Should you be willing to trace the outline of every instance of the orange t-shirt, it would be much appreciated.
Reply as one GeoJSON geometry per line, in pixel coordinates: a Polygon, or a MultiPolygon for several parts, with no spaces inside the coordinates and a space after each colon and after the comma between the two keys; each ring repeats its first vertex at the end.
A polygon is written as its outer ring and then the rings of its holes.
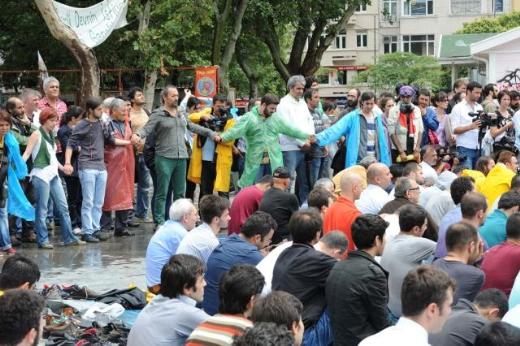
{"type": "Polygon", "coordinates": [[[352,239],[351,226],[357,217],[361,215],[361,212],[355,206],[354,202],[340,195],[335,202],[328,209],[325,214],[323,230],[325,234],[332,231],[338,230],[344,233],[348,240],[348,250],[349,252],[357,248],[356,247],[352,239]]]}

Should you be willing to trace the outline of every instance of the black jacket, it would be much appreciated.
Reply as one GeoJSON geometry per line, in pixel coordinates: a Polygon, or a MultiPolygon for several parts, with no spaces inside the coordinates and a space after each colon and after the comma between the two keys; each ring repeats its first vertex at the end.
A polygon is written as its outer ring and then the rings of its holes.
{"type": "Polygon", "coordinates": [[[306,329],[313,326],[319,319],[323,312],[326,305],[325,292],[325,284],[330,271],[337,261],[333,258],[321,252],[314,249],[312,245],[306,244],[296,243],[282,252],[276,262],[273,273],[272,289],[285,291],[294,295],[301,301],[304,307],[302,318],[306,329]]]}
{"type": "Polygon", "coordinates": [[[355,346],[363,339],[389,326],[387,305],[389,297],[387,280],[388,274],[368,253],[358,250],[349,253],[348,259],[337,263],[331,271],[326,284],[326,298],[334,339],[334,345],[349,346],[355,346]]]}

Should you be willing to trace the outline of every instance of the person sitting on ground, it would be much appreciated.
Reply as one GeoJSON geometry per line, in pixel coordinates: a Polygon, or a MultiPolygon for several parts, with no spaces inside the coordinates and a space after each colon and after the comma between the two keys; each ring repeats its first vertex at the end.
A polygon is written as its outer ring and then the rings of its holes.
{"type": "Polygon", "coordinates": [[[445,245],[445,238],[447,229],[451,225],[462,221],[461,202],[464,195],[475,190],[474,178],[470,177],[457,177],[452,183],[450,187],[450,195],[456,208],[450,210],[443,216],[439,225],[439,230],[437,243],[436,256],[438,258],[442,257],[446,254],[445,245]]]}
{"type": "Polygon", "coordinates": [[[475,341],[474,346],[487,346],[491,345],[510,346],[515,346],[520,344],[520,328],[515,327],[505,322],[499,321],[487,325],[482,329],[480,333],[477,337],[475,341]]]}
{"type": "Polygon", "coordinates": [[[284,327],[273,323],[265,322],[255,323],[254,326],[246,330],[243,335],[234,338],[233,346],[291,346],[298,345],[290,331],[284,327]]]}
{"type": "Polygon", "coordinates": [[[201,323],[210,317],[195,305],[203,300],[205,282],[204,277],[204,265],[200,259],[190,255],[173,255],[161,271],[161,283],[159,293],[139,314],[128,336],[128,346],[152,345],[175,345],[182,346],[192,331],[201,323]]]}
{"type": "MultiPolygon", "coordinates": [[[[324,253],[338,260],[344,259],[347,253],[348,241],[344,233],[340,231],[332,231],[323,236],[314,247],[315,249],[324,253]]],[[[264,277],[266,281],[262,295],[266,295],[271,292],[273,272],[276,261],[282,252],[286,249],[292,246],[293,242],[289,241],[279,245],[265,256],[257,266],[264,277]]]]}
{"type": "Polygon", "coordinates": [[[494,210],[486,219],[485,223],[480,228],[479,232],[481,236],[485,241],[488,247],[492,247],[506,241],[506,225],[508,217],[519,211],[520,205],[520,192],[510,191],[502,195],[499,200],[498,209],[494,210]]]}
{"type": "Polygon", "coordinates": [[[31,290],[22,290],[17,289],[6,292],[0,296],[0,345],[12,345],[25,346],[40,345],[44,321],[42,315],[45,307],[43,298],[35,292],[31,290]]]}
{"type": "Polygon", "coordinates": [[[0,293],[7,290],[16,289],[22,289],[33,290],[40,277],[40,271],[38,266],[35,262],[28,258],[18,254],[8,257],[3,264],[0,274],[0,293]]]}
{"type": "Polygon", "coordinates": [[[431,266],[424,265],[411,270],[404,278],[401,291],[402,315],[395,326],[388,327],[382,331],[363,340],[358,346],[379,346],[383,345],[394,346],[429,346],[428,339],[428,333],[435,333],[441,330],[451,311],[452,299],[455,283],[446,273],[431,266]]]}
{"type": "Polygon", "coordinates": [[[354,245],[352,241],[351,230],[351,226],[354,221],[361,213],[356,207],[354,203],[360,196],[363,190],[361,177],[357,174],[348,172],[342,175],[340,183],[341,194],[326,212],[323,223],[323,227],[324,235],[331,231],[339,230],[345,233],[349,243],[349,251],[354,250],[354,245]]]}
{"type": "Polygon", "coordinates": [[[447,231],[446,238],[447,255],[433,262],[434,266],[448,273],[455,281],[457,285],[453,300],[455,305],[462,297],[472,302],[484,283],[484,273],[478,267],[474,266],[475,262],[482,258],[483,250],[483,244],[478,235],[476,228],[467,222],[462,222],[450,226],[447,231]]]}
{"type": "MultiPolygon", "coordinates": [[[[511,189],[508,191],[513,191],[520,192],[520,174],[516,174],[512,179],[511,182],[511,189]]],[[[498,209],[498,204],[500,199],[499,197],[498,197],[492,206],[488,208],[488,214],[490,214],[497,209],[498,209]]]]}
{"type": "Polygon", "coordinates": [[[185,346],[228,346],[232,345],[234,337],[243,334],[246,329],[252,327],[252,322],[248,319],[255,304],[258,296],[261,292],[264,285],[264,279],[260,272],[253,266],[246,264],[240,264],[234,266],[221,277],[219,285],[219,313],[211,317],[195,329],[189,337],[185,346]]]}
{"type": "Polygon", "coordinates": [[[387,244],[385,246],[381,259],[381,265],[389,274],[388,286],[389,288],[389,310],[392,316],[395,320],[401,316],[401,288],[404,278],[409,271],[421,264],[430,263],[433,258],[433,254],[435,249],[435,242],[422,237],[427,227],[427,213],[421,206],[410,204],[402,207],[398,210],[399,218],[399,223],[401,232],[387,244]]]}
{"type": "Polygon", "coordinates": [[[514,153],[505,150],[500,152],[497,163],[490,171],[482,185],[478,187],[479,191],[485,195],[489,206],[492,206],[497,198],[502,194],[510,190],[512,178],[517,174],[518,166],[518,162],[514,153]]]}
{"type": "Polygon", "coordinates": [[[436,182],[438,178],[438,173],[436,169],[438,161],[438,155],[434,145],[427,145],[421,149],[421,155],[422,161],[419,165],[421,166],[425,183],[424,184],[426,187],[433,186],[436,182]]]}
{"type": "Polygon", "coordinates": [[[378,214],[382,207],[388,202],[392,200],[386,190],[391,184],[392,175],[388,167],[382,163],[374,163],[368,167],[367,174],[367,178],[368,184],[366,189],[361,194],[359,199],[354,203],[359,211],[364,214],[378,214]]]}
{"type": "Polygon", "coordinates": [[[165,263],[167,263],[171,256],[175,255],[179,245],[186,234],[194,228],[199,218],[197,210],[190,199],[179,199],[172,203],[169,212],[169,220],[159,228],[157,232],[151,238],[146,251],[145,261],[146,269],[146,281],[148,289],[152,293],[157,294],[160,288],[160,273],[165,263]]]}
{"type": "Polygon", "coordinates": [[[308,199],[307,208],[313,208],[317,209],[320,213],[322,219],[324,218],[328,208],[332,205],[333,201],[333,193],[321,187],[316,187],[308,194],[308,199]]]}
{"type": "Polygon", "coordinates": [[[439,175],[435,185],[425,189],[421,194],[419,204],[428,211],[433,221],[438,225],[440,225],[441,220],[447,212],[455,208],[450,192],[451,183],[457,178],[457,175],[450,171],[444,171],[439,175]]]}
{"type": "MultiPolygon", "coordinates": [[[[479,229],[485,221],[486,217],[487,202],[486,201],[485,196],[477,192],[468,192],[463,197],[460,204],[462,217],[461,221],[472,225],[475,229],[479,229]]],[[[435,257],[438,258],[446,256],[447,252],[446,243],[446,239],[447,229],[438,241],[436,248],[435,257]]],[[[487,245],[483,241],[484,252],[488,249],[487,245]]]]}
{"type": "Polygon", "coordinates": [[[277,224],[270,214],[260,211],[255,211],[246,221],[242,227],[239,235],[234,234],[220,239],[220,243],[209,257],[207,264],[207,272],[206,276],[207,286],[205,290],[204,299],[202,306],[206,313],[213,315],[218,312],[219,302],[218,291],[219,281],[223,274],[229,270],[233,265],[240,264],[250,264],[256,266],[263,258],[263,253],[270,244],[273,235],[277,228],[277,224]]]}
{"type": "Polygon", "coordinates": [[[293,245],[282,252],[278,258],[274,267],[272,285],[273,290],[283,290],[296,296],[304,304],[303,319],[305,327],[304,344],[306,339],[327,343],[330,339],[330,328],[326,309],[325,288],[325,283],[329,273],[337,260],[312,247],[318,242],[322,228],[322,222],[317,211],[310,209],[294,213],[289,223],[289,227],[293,240],[293,245]]]}
{"type": "MultiPolygon", "coordinates": [[[[415,179],[408,177],[400,177],[396,182],[394,191],[395,191],[394,195],[395,199],[385,204],[379,212],[379,215],[388,214],[395,214],[400,207],[410,204],[418,205],[421,192],[421,188],[415,179]]],[[[427,228],[422,237],[436,241],[438,236],[438,228],[431,218],[428,212],[426,212],[428,221],[427,228]]],[[[414,164],[412,161],[407,164],[414,164]]]]}
{"type": "Polygon", "coordinates": [[[474,179],[475,184],[476,188],[480,191],[480,187],[485,181],[486,177],[489,173],[495,166],[495,162],[493,158],[489,156],[481,156],[477,161],[476,165],[474,170],[469,169],[465,169],[461,172],[460,176],[465,177],[470,177],[474,179]]]}
{"type": "Polygon", "coordinates": [[[230,212],[230,217],[231,219],[228,226],[228,234],[239,234],[242,226],[251,214],[258,210],[259,206],[264,194],[271,186],[273,182],[273,178],[271,175],[267,175],[258,180],[255,184],[242,189],[238,192],[231,203],[230,212]]]}
{"type": "Polygon", "coordinates": [[[520,269],[520,213],[515,213],[509,217],[506,226],[506,241],[503,243],[492,248],[484,254],[481,268],[485,274],[485,279],[483,289],[492,288],[497,288],[501,290],[509,296],[515,279],[520,269]]]}
{"type": "Polygon", "coordinates": [[[497,289],[488,289],[478,293],[473,302],[463,298],[452,308],[452,311],[442,329],[439,333],[429,334],[429,341],[432,346],[472,346],[481,330],[489,323],[499,321],[504,317],[508,310],[507,298],[504,293],[497,289]]]}
{"type": "Polygon", "coordinates": [[[210,255],[219,244],[217,236],[222,230],[227,227],[229,220],[229,201],[222,197],[214,195],[206,195],[199,201],[199,211],[201,216],[202,224],[189,232],[181,241],[177,250],[177,254],[190,254],[202,260],[205,265],[210,255]]]}
{"type": "Polygon", "coordinates": [[[304,327],[302,319],[303,305],[295,296],[283,291],[273,291],[266,296],[258,300],[252,310],[251,319],[256,326],[259,323],[271,322],[284,327],[291,331],[295,339],[294,346],[300,346],[302,342],[304,330],[304,327]]]}
{"type": "Polygon", "coordinates": [[[292,214],[299,209],[299,205],[298,198],[293,194],[287,191],[291,184],[291,177],[288,170],[283,167],[278,167],[273,173],[273,183],[271,188],[265,192],[258,210],[266,212],[274,218],[278,226],[278,229],[273,237],[272,242],[274,244],[278,244],[283,240],[289,238],[289,232],[287,228],[287,225],[292,214]]]}
{"type": "Polygon", "coordinates": [[[361,340],[384,329],[389,326],[388,313],[388,290],[387,273],[374,258],[382,255],[384,247],[384,236],[388,223],[378,215],[360,215],[352,225],[352,231],[353,239],[358,250],[352,251],[349,255],[348,260],[338,262],[330,272],[326,285],[326,295],[335,345],[352,346],[358,345],[361,340]]]}

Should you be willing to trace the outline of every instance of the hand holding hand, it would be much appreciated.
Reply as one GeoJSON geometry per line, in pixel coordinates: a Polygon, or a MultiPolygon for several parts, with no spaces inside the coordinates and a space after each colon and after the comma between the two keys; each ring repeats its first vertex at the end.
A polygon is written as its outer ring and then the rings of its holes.
{"type": "Polygon", "coordinates": [[[71,164],[70,163],[66,163],[63,167],[63,171],[66,175],[70,175],[72,174],[74,170],[71,164]]]}
{"type": "Polygon", "coordinates": [[[315,142],[316,144],[317,140],[316,135],[312,134],[313,135],[309,135],[308,139],[310,143],[314,144],[315,142]]]}
{"type": "Polygon", "coordinates": [[[140,137],[138,135],[134,134],[133,134],[131,138],[132,145],[133,144],[137,146],[140,142],[140,137]]]}
{"type": "Polygon", "coordinates": [[[221,139],[220,135],[215,135],[217,136],[214,136],[213,140],[217,143],[221,143],[222,141],[222,137],[221,139]]]}

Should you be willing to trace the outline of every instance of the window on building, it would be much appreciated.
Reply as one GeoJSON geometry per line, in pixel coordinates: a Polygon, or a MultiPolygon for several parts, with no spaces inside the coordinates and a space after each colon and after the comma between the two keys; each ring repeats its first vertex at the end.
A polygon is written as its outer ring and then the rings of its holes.
{"type": "Polygon", "coordinates": [[[338,71],[337,72],[337,83],[340,85],[347,85],[348,78],[347,77],[347,71],[345,70],[340,70],[338,71]]]}
{"type": "Polygon", "coordinates": [[[403,14],[406,16],[411,16],[432,15],[433,13],[433,0],[403,0],[403,14]]]}
{"type": "Polygon", "coordinates": [[[356,12],[366,12],[367,10],[367,4],[363,4],[365,5],[358,5],[356,8],[356,12]]]}
{"type": "Polygon", "coordinates": [[[495,13],[500,12],[504,12],[504,0],[494,0],[494,11],[495,13]]]}
{"type": "Polygon", "coordinates": [[[328,71],[322,70],[324,71],[319,71],[315,76],[318,82],[318,84],[329,84],[329,76],[328,71]]]}
{"type": "Polygon", "coordinates": [[[335,41],[334,48],[339,49],[346,49],[346,34],[345,30],[343,30],[336,36],[335,41]]]}
{"type": "Polygon", "coordinates": [[[451,15],[476,15],[481,14],[482,8],[482,0],[451,0],[451,15]]]}
{"type": "Polygon", "coordinates": [[[357,47],[368,47],[368,37],[367,33],[357,33],[357,47]]]}
{"type": "Polygon", "coordinates": [[[434,55],[434,35],[403,35],[402,40],[403,48],[403,52],[408,52],[413,53],[419,55],[434,55]]]}
{"type": "Polygon", "coordinates": [[[394,53],[398,51],[398,37],[396,36],[384,36],[383,39],[384,53],[386,54],[390,53],[394,53]]]}
{"type": "Polygon", "coordinates": [[[385,17],[386,18],[395,18],[397,14],[397,0],[383,0],[383,14],[385,17]]]}

